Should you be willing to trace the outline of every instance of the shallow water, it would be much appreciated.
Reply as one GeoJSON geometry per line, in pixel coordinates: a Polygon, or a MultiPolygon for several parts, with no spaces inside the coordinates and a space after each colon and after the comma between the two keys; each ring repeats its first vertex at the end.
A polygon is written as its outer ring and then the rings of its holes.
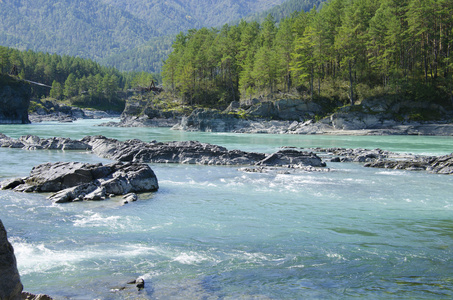
{"type": "MultiPolygon", "coordinates": [[[[122,207],[120,198],[106,201],[52,205],[40,194],[22,194],[6,191],[0,191],[0,215],[15,249],[22,281],[27,291],[50,294],[57,299],[297,299],[305,298],[444,299],[453,297],[453,177],[416,172],[370,169],[354,163],[328,163],[331,172],[285,174],[245,173],[233,167],[152,164],[160,185],[159,192],[142,195],[139,201],[122,207]],[[125,283],[140,276],[146,279],[146,289],[140,292],[125,283]]],[[[97,120],[85,120],[69,124],[49,123],[20,126],[16,125],[0,126],[0,132],[16,137],[27,134],[35,134],[43,137],[60,136],[76,138],[97,134],[120,139],[137,138],[147,141],[196,140],[222,145],[230,149],[271,152],[282,146],[315,147],[381,148],[386,150],[440,155],[453,152],[453,137],[390,136],[386,137],[262,135],[203,133],[190,133],[154,128],[113,128],[95,127],[97,120]]],[[[30,151],[0,148],[0,178],[26,176],[34,164],[50,161],[64,161],[109,162],[86,152],[66,151],[30,151]]]]}

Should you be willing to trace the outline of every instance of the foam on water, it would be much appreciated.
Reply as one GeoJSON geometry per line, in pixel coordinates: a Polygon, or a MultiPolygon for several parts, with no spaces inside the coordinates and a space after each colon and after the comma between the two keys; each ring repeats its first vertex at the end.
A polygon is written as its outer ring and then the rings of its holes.
{"type": "MultiPolygon", "coordinates": [[[[386,299],[390,298],[445,299],[453,297],[453,282],[451,276],[453,265],[452,231],[453,187],[451,177],[425,173],[363,168],[361,164],[345,163],[328,163],[331,172],[297,172],[293,174],[263,173],[245,173],[233,167],[151,164],[159,180],[160,191],[141,195],[139,201],[122,206],[118,199],[57,205],[49,202],[44,195],[0,192],[0,215],[15,250],[23,282],[27,290],[70,299],[268,299],[351,298],[386,299]],[[147,288],[140,294],[133,288],[123,290],[125,282],[142,276],[147,282],[147,288]]],[[[453,139],[406,137],[371,137],[290,136],[181,133],[163,129],[134,129],[135,138],[165,140],[191,139],[247,149],[259,149],[269,153],[281,146],[338,146],[376,148],[381,141],[384,150],[411,152],[411,141],[416,141],[416,148],[427,153],[430,146],[434,153],[453,145],[453,139]]],[[[82,159],[96,163],[99,158],[78,152],[26,151],[15,149],[0,149],[0,173],[13,177],[24,176],[38,162],[82,159]],[[15,164],[9,162],[14,156],[15,164]]],[[[130,138],[130,129],[85,127],[83,121],[78,127],[53,125],[45,127],[48,135],[76,136],[94,132],[123,139],[130,138]]],[[[16,127],[17,135],[26,128],[39,131],[34,126],[16,127]]]]}
{"type": "Polygon", "coordinates": [[[76,218],[73,222],[75,227],[108,227],[112,229],[124,229],[130,227],[133,223],[130,216],[126,218],[119,216],[104,216],[99,213],[92,212],[88,215],[76,215],[75,218],[76,218]]]}

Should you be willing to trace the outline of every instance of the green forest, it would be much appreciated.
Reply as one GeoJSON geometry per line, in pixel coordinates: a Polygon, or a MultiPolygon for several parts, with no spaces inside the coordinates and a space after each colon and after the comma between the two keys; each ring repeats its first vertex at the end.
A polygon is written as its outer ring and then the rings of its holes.
{"type": "Polygon", "coordinates": [[[346,104],[355,104],[366,98],[383,96],[416,101],[429,101],[441,104],[451,103],[453,86],[453,62],[452,58],[453,34],[453,0],[331,0],[319,9],[314,8],[308,12],[300,12],[283,19],[277,24],[271,14],[262,23],[241,21],[237,26],[225,25],[220,29],[209,28],[193,29],[178,35],[173,45],[173,50],[163,67],[163,80],[165,87],[181,97],[187,104],[216,107],[224,107],[232,101],[252,97],[304,97],[314,99],[324,98],[342,102],[346,104]]]}
{"type": "Polygon", "coordinates": [[[116,110],[120,111],[124,108],[125,96],[124,92],[131,88],[142,87],[148,87],[152,81],[158,82],[159,75],[145,72],[120,72],[116,68],[103,66],[94,61],[65,55],[63,56],[41,52],[25,51],[0,46],[0,74],[9,74],[18,78],[36,82],[49,86],[50,87],[32,85],[32,97],[37,98],[50,97],[76,106],[97,108],[107,110],[116,110]]]}
{"type": "MultiPolygon", "coordinates": [[[[35,0],[2,0],[0,4],[0,45],[18,49],[48,52],[92,59],[105,65],[113,66],[123,71],[137,71],[160,72],[162,61],[169,54],[175,35],[181,31],[186,31],[191,28],[218,27],[229,22],[234,22],[249,15],[264,11],[286,1],[284,0],[214,0],[210,1],[198,0],[179,1],[175,0],[160,1],[156,0],[63,0],[57,1],[35,0]]],[[[319,0],[289,0],[293,2],[300,3],[311,8],[310,2],[319,2],[319,0]]],[[[286,8],[297,8],[296,4],[286,8]]]]}

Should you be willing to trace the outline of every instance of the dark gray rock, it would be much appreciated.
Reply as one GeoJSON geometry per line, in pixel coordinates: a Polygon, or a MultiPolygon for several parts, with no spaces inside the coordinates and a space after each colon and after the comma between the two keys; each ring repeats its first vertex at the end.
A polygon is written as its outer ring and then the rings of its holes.
{"type": "Polygon", "coordinates": [[[25,124],[30,123],[28,116],[28,110],[30,102],[31,90],[29,84],[14,79],[6,75],[0,74],[0,124],[25,124]]]}
{"type": "Polygon", "coordinates": [[[42,149],[55,150],[91,150],[90,146],[86,144],[76,140],[72,140],[68,138],[55,137],[46,139],[42,138],[32,135],[28,135],[26,136],[22,136],[18,139],[19,143],[23,144],[25,149],[30,150],[42,149]]]}
{"type": "MultiPolygon", "coordinates": [[[[23,149],[64,149],[65,145],[80,145],[79,149],[90,149],[98,156],[118,161],[129,162],[154,163],[172,163],[191,164],[214,165],[253,165],[257,164],[268,165],[301,165],[319,167],[325,166],[319,157],[312,153],[308,154],[300,151],[286,149],[271,155],[262,153],[247,152],[239,150],[229,150],[224,147],[205,143],[201,143],[197,141],[167,142],[163,143],[154,141],[147,143],[140,140],[133,140],[121,141],[100,136],[88,136],[79,141],[74,141],[67,139],[61,140],[61,138],[45,139],[41,139],[35,136],[25,136],[18,139],[24,145],[23,149]]],[[[34,191],[27,180],[20,188],[24,191],[34,191]]],[[[90,172],[105,172],[110,172],[105,166],[93,168],[90,172]]],[[[106,187],[113,189],[120,188],[109,182],[105,182],[106,187]]],[[[13,140],[4,137],[6,146],[13,144],[13,140]]],[[[83,174],[77,174],[78,177],[83,174]]]]}
{"type": "Polygon", "coordinates": [[[266,154],[246,152],[237,150],[230,151],[223,147],[215,145],[197,142],[198,141],[170,142],[163,143],[155,142],[146,143],[139,140],[130,140],[123,142],[98,136],[93,137],[85,137],[82,141],[88,143],[96,154],[102,157],[108,158],[120,161],[135,161],[139,162],[197,164],[212,165],[236,165],[253,164],[265,158],[266,154]]]}
{"type": "Polygon", "coordinates": [[[265,158],[257,163],[256,165],[269,166],[288,166],[295,165],[304,166],[321,167],[325,167],[326,165],[316,154],[300,151],[296,149],[283,149],[275,153],[269,155],[265,158]]]}
{"type": "Polygon", "coordinates": [[[248,126],[248,121],[241,119],[235,114],[225,113],[217,110],[211,109],[196,109],[188,116],[182,118],[180,123],[172,128],[175,129],[189,131],[221,132],[230,132],[248,126]]]}
{"type": "Polygon", "coordinates": [[[1,183],[2,189],[12,189],[19,192],[50,192],[55,193],[47,197],[55,203],[60,203],[83,200],[102,200],[111,195],[124,195],[130,193],[138,193],[149,192],[158,190],[158,181],[152,169],[147,164],[133,163],[113,163],[108,165],[80,163],[76,162],[59,162],[55,163],[46,163],[34,167],[30,173],[30,176],[22,180],[9,180],[1,183]]]}
{"type": "Polygon", "coordinates": [[[128,282],[128,284],[135,284],[139,291],[145,287],[145,282],[143,278],[136,278],[138,279],[128,282]]]}
{"type": "Polygon", "coordinates": [[[449,175],[453,174],[453,152],[452,154],[439,157],[418,157],[414,159],[410,160],[378,160],[373,162],[369,162],[364,165],[366,167],[381,168],[402,170],[415,171],[427,171],[431,173],[440,174],[445,174],[449,175]]]}
{"type": "Polygon", "coordinates": [[[22,299],[25,300],[52,300],[52,299],[49,295],[41,294],[34,294],[27,292],[22,292],[22,299]]]}
{"type": "Polygon", "coordinates": [[[7,238],[7,233],[5,227],[0,219],[0,299],[5,300],[22,300],[21,294],[23,289],[23,286],[20,280],[20,276],[17,267],[16,258],[14,254],[14,250],[12,246],[9,242],[7,238]]]}

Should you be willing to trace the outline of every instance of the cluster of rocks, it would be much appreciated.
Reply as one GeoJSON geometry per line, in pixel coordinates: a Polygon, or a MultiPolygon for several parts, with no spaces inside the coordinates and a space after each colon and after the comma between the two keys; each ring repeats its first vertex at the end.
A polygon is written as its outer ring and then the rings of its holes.
{"type": "Polygon", "coordinates": [[[103,111],[96,110],[84,109],[79,108],[58,103],[53,101],[32,100],[32,104],[38,107],[33,112],[29,114],[29,118],[32,123],[35,123],[47,121],[72,122],[78,119],[98,119],[114,117],[118,117],[119,114],[111,112],[110,113],[103,111]]]}
{"type": "Polygon", "coordinates": [[[178,124],[182,117],[182,113],[175,111],[167,111],[155,108],[150,100],[138,99],[132,97],[127,99],[125,107],[120,117],[120,122],[108,122],[100,124],[99,126],[118,127],[171,127],[178,124]]]}
{"type": "Polygon", "coordinates": [[[176,130],[195,131],[222,132],[273,133],[275,134],[291,133],[290,125],[293,124],[303,123],[307,120],[311,120],[317,115],[325,114],[325,112],[321,105],[312,101],[300,99],[282,99],[273,101],[260,99],[251,99],[242,101],[233,101],[228,108],[222,111],[211,109],[195,109],[189,116],[183,117],[179,123],[172,128],[176,130]],[[241,117],[243,114],[246,118],[241,117]]]}
{"type": "Polygon", "coordinates": [[[366,167],[382,168],[391,169],[399,169],[415,171],[427,171],[431,173],[440,174],[446,174],[450,175],[453,174],[453,152],[452,154],[438,157],[422,157],[417,160],[406,160],[400,161],[396,160],[380,160],[369,162],[364,165],[366,167]]]}
{"type": "Polygon", "coordinates": [[[91,146],[85,143],[67,138],[58,137],[46,138],[40,138],[34,135],[28,135],[22,136],[17,139],[12,138],[0,133],[0,146],[10,148],[21,148],[27,150],[36,150],[40,149],[51,150],[91,150],[91,146]]]}
{"type": "Polygon", "coordinates": [[[0,183],[1,189],[10,189],[20,192],[32,192],[53,193],[47,198],[56,203],[60,203],[87,200],[100,200],[119,195],[125,195],[125,202],[134,201],[137,199],[135,193],[140,193],[158,191],[158,181],[153,171],[147,164],[133,163],[124,163],[118,162],[105,165],[74,162],[58,162],[56,163],[47,163],[36,166],[32,169],[29,176],[25,178],[19,178],[6,180],[0,183]]]}
{"type": "Polygon", "coordinates": [[[357,162],[364,163],[365,167],[381,168],[402,170],[415,171],[426,171],[437,174],[453,174],[453,153],[445,156],[428,156],[396,153],[379,149],[373,149],[373,150],[357,148],[358,149],[332,148],[313,148],[312,151],[323,153],[329,156],[333,156],[330,162],[357,162]]]}
{"type": "Polygon", "coordinates": [[[167,142],[163,143],[154,141],[148,143],[138,140],[129,140],[124,142],[100,136],[89,136],[80,140],[92,146],[92,151],[102,157],[108,158],[120,161],[136,161],[141,162],[164,163],[198,164],[207,165],[271,165],[275,166],[292,165],[304,165],[309,166],[324,167],[325,163],[315,154],[296,150],[292,151],[281,150],[273,154],[268,154],[251,152],[247,152],[239,150],[229,150],[224,147],[195,141],[167,142]]]}
{"type": "Polygon", "coordinates": [[[238,150],[229,150],[224,147],[196,141],[185,141],[163,142],[152,141],[148,143],[137,139],[122,141],[101,136],[87,136],[80,140],[74,140],[67,138],[41,138],[31,135],[24,136],[15,139],[0,133],[0,147],[24,148],[29,150],[42,149],[69,150],[90,150],[101,157],[124,162],[159,163],[171,163],[213,165],[256,165],[277,166],[298,165],[320,167],[324,167],[325,163],[315,154],[293,149],[284,149],[272,154],[249,152],[238,150]]]}

